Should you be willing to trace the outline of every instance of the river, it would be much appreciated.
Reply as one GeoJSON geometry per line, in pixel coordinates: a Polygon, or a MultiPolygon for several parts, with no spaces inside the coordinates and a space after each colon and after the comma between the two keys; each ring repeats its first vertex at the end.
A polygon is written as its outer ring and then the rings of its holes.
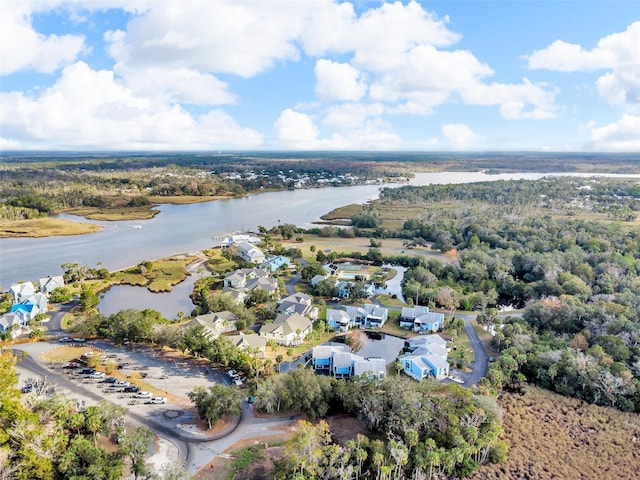
{"type": "MultiPolygon", "coordinates": [[[[95,267],[99,263],[111,271],[137,264],[144,260],[151,260],[182,253],[196,252],[215,245],[212,236],[240,230],[256,229],[259,224],[268,228],[281,223],[290,223],[306,227],[334,208],[353,203],[361,204],[377,198],[381,187],[377,185],[335,187],[275,192],[189,205],[175,205],[165,204],[158,207],[160,213],[152,219],[123,222],[107,222],[91,221],[69,215],[60,215],[64,218],[93,223],[103,227],[99,233],[72,236],[37,238],[18,238],[0,239],[0,290],[6,290],[16,281],[33,281],[48,275],[62,274],[61,264],[74,262],[95,267]]],[[[442,172],[438,173],[420,173],[411,181],[411,185],[454,184],[515,179],[538,179],[549,174],[537,173],[519,173],[492,175],[475,172],[442,172]]],[[[640,175],[619,175],[639,178],[640,175]]],[[[599,174],[578,174],[584,176],[599,174]]]]}

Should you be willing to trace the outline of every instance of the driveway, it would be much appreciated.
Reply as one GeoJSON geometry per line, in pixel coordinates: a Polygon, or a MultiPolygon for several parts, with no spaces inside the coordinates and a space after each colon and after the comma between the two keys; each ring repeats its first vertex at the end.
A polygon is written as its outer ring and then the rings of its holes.
{"type": "MultiPolygon", "coordinates": [[[[296,421],[297,417],[276,417],[258,418],[253,415],[252,407],[243,399],[242,414],[234,419],[227,429],[214,435],[209,435],[204,432],[197,432],[192,428],[183,428],[183,425],[193,425],[198,418],[186,395],[196,385],[209,385],[215,383],[224,383],[228,380],[225,374],[219,371],[196,366],[186,361],[173,362],[154,354],[153,349],[137,348],[128,351],[105,342],[96,341],[85,344],[118,355],[121,360],[130,362],[130,367],[136,367],[147,374],[145,382],[157,388],[186,398],[184,404],[169,404],[157,405],[143,404],[144,400],[130,405],[131,397],[105,393],[102,383],[84,383],[82,379],[75,379],[60,368],[52,368],[41,360],[41,354],[59,345],[55,342],[36,342],[14,346],[15,350],[23,352],[21,360],[16,366],[20,380],[19,387],[23,386],[25,377],[34,377],[81,405],[92,405],[103,399],[127,407],[126,423],[133,426],[146,425],[159,436],[172,444],[190,472],[195,473],[203,466],[209,463],[235,442],[256,437],[261,437],[283,432],[296,421]]],[[[126,374],[137,369],[130,368],[119,372],[126,374]]]]}

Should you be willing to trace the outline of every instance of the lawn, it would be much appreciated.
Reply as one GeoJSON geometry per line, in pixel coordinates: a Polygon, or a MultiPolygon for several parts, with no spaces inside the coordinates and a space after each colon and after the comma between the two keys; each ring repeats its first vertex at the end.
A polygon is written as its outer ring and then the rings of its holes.
{"type": "Polygon", "coordinates": [[[188,273],[186,266],[198,258],[194,256],[181,257],[164,259],[150,262],[151,268],[141,271],[138,266],[121,271],[113,273],[111,279],[112,284],[122,283],[137,286],[145,286],[152,292],[164,292],[171,291],[172,287],[181,282],[187,277],[188,273]]]}

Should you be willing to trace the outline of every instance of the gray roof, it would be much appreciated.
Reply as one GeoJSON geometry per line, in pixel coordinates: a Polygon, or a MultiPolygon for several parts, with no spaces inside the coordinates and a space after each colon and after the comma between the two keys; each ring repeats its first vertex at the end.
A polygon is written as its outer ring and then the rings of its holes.
{"type": "Polygon", "coordinates": [[[284,336],[289,335],[298,331],[304,331],[312,326],[310,320],[301,315],[295,313],[290,315],[283,314],[279,314],[274,322],[269,324],[265,324],[260,328],[260,333],[273,333],[279,330],[284,336]]]}
{"type": "Polygon", "coordinates": [[[264,349],[267,343],[266,339],[259,335],[253,334],[247,335],[242,333],[237,335],[232,335],[223,337],[228,341],[240,348],[244,348],[248,347],[253,348],[264,349]]]}

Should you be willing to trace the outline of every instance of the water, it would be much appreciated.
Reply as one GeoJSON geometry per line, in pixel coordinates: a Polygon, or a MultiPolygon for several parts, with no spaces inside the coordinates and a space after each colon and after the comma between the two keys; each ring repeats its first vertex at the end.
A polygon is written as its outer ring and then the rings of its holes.
{"type": "Polygon", "coordinates": [[[169,320],[174,320],[178,318],[180,312],[186,316],[190,316],[194,306],[190,298],[195,283],[202,275],[195,274],[188,277],[182,282],[172,288],[171,292],[159,293],[152,293],[144,287],[124,285],[117,285],[112,287],[107,291],[100,294],[100,303],[98,307],[100,313],[106,316],[116,313],[124,309],[130,309],[143,310],[148,308],[159,311],[163,317],[169,320]]]}
{"type": "MultiPolygon", "coordinates": [[[[377,357],[384,358],[386,364],[394,362],[403,348],[405,340],[395,336],[387,334],[375,332],[367,332],[367,338],[364,343],[364,345],[356,354],[365,358],[372,357],[377,357]]],[[[345,337],[339,337],[333,341],[340,341],[345,337]]]]}
{"type": "MultiPolygon", "coordinates": [[[[61,264],[74,262],[95,267],[99,261],[106,268],[113,271],[137,264],[144,260],[151,260],[178,254],[195,252],[213,246],[212,236],[240,230],[253,229],[261,225],[269,228],[280,223],[291,223],[308,228],[324,214],[335,208],[352,203],[360,204],[378,198],[380,185],[342,187],[274,192],[238,198],[188,205],[159,205],[160,213],[152,219],[113,223],[87,220],[69,215],[60,215],[64,218],[101,225],[104,230],[93,234],[61,237],[0,239],[0,289],[5,290],[16,281],[34,281],[42,277],[61,274],[61,264]],[[138,224],[140,229],[130,227],[138,224]]],[[[438,173],[420,173],[411,181],[412,185],[450,184],[517,179],[538,179],[546,175],[539,173],[518,173],[494,175],[472,172],[442,172],[438,173]]],[[[596,174],[568,174],[575,176],[591,176],[596,174]]]]}
{"type": "Polygon", "coordinates": [[[405,273],[407,268],[400,266],[386,264],[382,267],[395,270],[397,273],[395,277],[387,281],[386,282],[386,288],[377,288],[376,293],[380,293],[390,295],[390,296],[395,294],[399,300],[404,301],[401,284],[405,273]]]}

